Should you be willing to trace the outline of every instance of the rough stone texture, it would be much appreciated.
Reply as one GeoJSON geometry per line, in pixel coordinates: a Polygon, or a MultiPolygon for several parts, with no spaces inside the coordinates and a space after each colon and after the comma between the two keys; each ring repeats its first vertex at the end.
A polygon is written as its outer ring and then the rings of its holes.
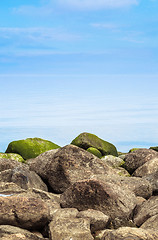
{"type": "Polygon", "coordinates": [[[46,238],[40,237],[34,234],[29,231],[18,227],[7,225],[0,225],[0,239],[3,240],[47,240],[45,239],[46,238]]]}
{"type": "Polygon", "coordinates": [[[158,230],[158,214],[155,215],[151,217],[141,225],[141,228],[146,229],[153,229],[158,230]]]}
{"type": "Polygon", "coordinates": [[[6,170],[0,172],[0,181],[7,182],[12,182],[16,184],[23,189],[27,190],[27,189],[31,188],[35,188],[40,189],[46,191],[48,191],[47,185],[43,182],[41,178],[34,172],[29,170],[24,166],[19,166],[21,167],[18,167],[6,170]]]}
{"type": "Polygon", "coordinates": [[[41,154],[35,158],[29,159],[26,161],[29,166],[30,170],[34,171],[40,176],[44,179],[47,179],[47,174],[48,174],[47,170],[48,170],[46,167],[53,159],[54,154],[59,150],[57,149],[53,149],[51,150],[50,150],[41,154]]]}
{"type": "Polygon", "coordinates": [[[42,153],[52,149],[56,149],[60,147],[59,146],[50,141],[39,138],[28,138],[24,140],[22,140],[14,141],[10,143],[9,144],[7,148],[6,153],[16,153],[22,156],[25,160],[27,159],[34,158],[41,154],[42,153]]]}
{"type": "Polygon", "coordinates": [[[142,178],[145,179],[151,183],[149,184],[151,184],[153,189],[153,193],[154,195],[158,195],[158,169],[157,171],[151,174],[147,175],[144,177],[142,178]]]}
{"type": "Polygon", "coordinates": [[[152,193],[153,189],[151,184],[146,180],[141,178],[131,177],[123,177],[125,178],[121,178],[122,187],[125,188],[129,189],[130,190],[135,193],[136,196],[142,197],[146,199],[150,198],[152,195],[152,193]]]}
{"type": "Polygon", "coordinates": [[[86,150],[90,147],[93,147],[97,149],[101,152],[103,156],[106,155],[111,155],[118,156],[117,150],[115,146],[112,144],[108,142],[103,140],[96,136],[96,135],[84,132],[85,133],[82,133],[73,140],[71,144],[75,145],[86,150]]]}
{"type": "Polygon", "coordinates": [[[4,197],[0,197],[0,224],[12,225],[28,229],[37,229],[46,225],[50,219],[50,215],[48,206],[41,199],[30,197],[14,195],[15,196],[4,197]]]}
{"type": "Polygon", "coordinates": [[[2,171],[15,168],[16,167],[22,167],[22,166],[28,169],[29,167],[26,165],[22,164],[22,163],[12,159],[8,159],[0,158],[0,171],[2,171]]]}
{"type": "Polygon", "coordinates": [[[132,212],[135,207],[135,200],[136,202],[135,196],[132,192],[123,190],[117,185],[113,183],[102,182],[94,179],[92,180],[87,180],[79,181],[70,186],[62,195],[61,193],[61,206],[65,208],[66,207],[73,207],[78,209],[79,211],[91,209],[98,210],[109,216],[113,219],[117,217],[120,218],[128,219],[132,213],[132,212]]]}
{"type": "Polygon", "coordinates": [[[0,181],[0,194],[9,194],[7,195],[13,194],[26,192],[27,191],[23,189],[16,184],[12,182],[4,182],[0,181]]]}
{"type": "Polygon", "coordinates": [[[134,218],[134,223],[139,227],[146,221],[151,217],[158,214],[158,196],[152,196],[149,200],[142,203],[143,204],[139,206],[136,210],[134,218]]]}
{"type": "Polygon", "coordinates": [[[108,155],[101,158],[101,160],[102,160],[108,165],[114,168],[120,167],[125,163],[121,158],[110,155],[108,155]]]}
{"type": "Polygon", "coordinates": [[[119,176],[130,177],[130,175],[128,171],[122,167],[116,167],[118,168],[114,168],[112,169],[116,172],[115,173],[119,175],[119,176]]]}
{"type": "Polygon", "coordinates": [[[92,240],[94,239],[91,234],[90,229],[90,222],[88,219],[80,218],[75,218],[71,217],[73,218],[59,218],[55,219],[55,217],[53,221],[52,220],[49,226],[50,232],[50,240],[71,240],[92,240]]]}
{"type": "Polygon", "coordinates": [[[92,233],[99,230],[105,229],[108,225],[110,220],[109,216],[108,216],[101,212],[93,209],[87,209],[89,210],[82,211],[77,214],[77,217],[82,218],[86,218],[90,219],[90,228],[92,233]]]}
{"type": "Polygon", "coordinates": [[[158,157],[153,159],[152,159],[141,166],[134,171],[133,176],[140,177],[146,176],[150,174],[152,174],[156,172],[158,172],[158,157]]]}
{"type": "Polygon", "coordinates": [[[116,230],[105,230],[103,236],[100,238],[97,239],[100,240],[98,239],[102,240],[154,240],[158,239],[158,231],[152,232],[154,231],[142,229],[126,227],[123,227],[116,230]]]}
{"type": "MultiPolygon", "coordinates": [[[[61,193],[65,191],[70,185],[79,180],[91,178],[94,175],[103,175],[110,174],[114,173],[112,169],[109,167],[101,160],[92,154],[76,146],[72,145],[68,145],[62,148],[61,148],[54,154],[45,167],[43,178],[45,174],[46,179],[53,190],[53,191],[57,193],[61,193]]],[[[37,172],[39,174],[39,170],[31,166],[30,168],[37,172]]]]}
{"type": "Polygon", "coordinates": [[[141,149],[134,151],[130,153],[126,154],[124,161],[125,161],[125,168],[130,172],[128,173],[132,173],[138,168],[147,162],[153,159],[154,158],[158,157],[158,152],[155,151],[151,149],[141,149]]]}

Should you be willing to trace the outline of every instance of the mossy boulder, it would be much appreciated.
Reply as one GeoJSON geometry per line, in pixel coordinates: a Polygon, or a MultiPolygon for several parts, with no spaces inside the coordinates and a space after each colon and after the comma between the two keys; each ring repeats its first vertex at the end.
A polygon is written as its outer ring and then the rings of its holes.
{"type": "Polygon", "coordinates": [[[117,150],[115,146],[112,144],[106,141],[105,141],[93,134],[84,132],[85,133],[82,133],[74,139],[71,143],[72,144],[77,146],[86,150],[91,147],[98,149],[101,152],[102,156],[109,155],[118,156],[117,150]]]}
{"type": "Polygon", "coordinates": [[[99,158],[103,157],[102,156],[101,152],[97,149],[93,147],[91,147],[86,150],[99,158]]]}
{"type": "Polygon", "coordinates": [[[0,160],[2,158],[15,160],[19,162],[23,162],[24,164],[25,160],[22,158],[23,157],[18,154],[14,153],[0,153],[0,160]]]}
{"type": "Polygon", "coordinates": [[[151,147],[149,148],[158,152],[158,146],[154,146],[156,147],[151,147]]]}
{"type": "Polygon", "coordinates": [[[39,138],[28,138],[24,140],[22,140],[14,141],[10,143],[9,143],[8,147],[6,151],[6,153],[16,153],[22,156],[25,160],[27,159],[34,158],[41,154],[42,153],[52,149],[56,149],[61,147],[57,145],[50,141],[39,138]]]}
{"type": "Polygon", "coordinates": [[[130,153],[137,150],[142,149],[140,148],[133,148],[129,150],[129,154],[130,153]]]}

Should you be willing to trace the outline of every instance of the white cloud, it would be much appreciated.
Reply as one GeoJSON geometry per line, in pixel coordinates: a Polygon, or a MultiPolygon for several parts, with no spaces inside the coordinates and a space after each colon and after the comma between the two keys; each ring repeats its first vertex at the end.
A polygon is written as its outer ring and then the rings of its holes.
{"type": "Polygon", "coordinates": [[[80,10],[85,10],[83,9],[90,10],[96,10],[108,8],[117,8],[126,7],[134,5],[138,5],[138,0],[104,0],[70,0],[58,0],[58,3],[63,6],[66,7],[74,8],[80,10]]]}
{"type": "Polygon", "coordinates": [[[92,23],[91,26],[97,28],[102,28],[100,29],[104,28],[102,29],[107,29],[111,30],[116,29],[119,27],[112,23],[92,23]]]}
{"type": "Polygon", "coordinates": [[[46,28],[38,27],[40,28],[35,27],[29,28],[7,28],[1,27],[0,30],[0,37],[1,41],[4,39],[10,40],[14,42],[16,44],[28,44],[26,45],[35,44],[40,44],[45,45],[49,44],[52,45],[52,42],[55,41],[73,41],[79,39],[80,37],[81,36],[77,35],[65,32],[66,31],[62,29],[52,28],[46,28]]]}

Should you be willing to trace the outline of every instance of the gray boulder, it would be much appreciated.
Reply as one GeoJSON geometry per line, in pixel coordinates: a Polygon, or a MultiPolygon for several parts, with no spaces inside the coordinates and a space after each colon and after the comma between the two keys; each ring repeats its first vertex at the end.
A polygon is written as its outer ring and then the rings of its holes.
{"type": "Polygon", "coordinates": [[[137,150],[127,154],[126,155],[124,159],[125,163],[125,167],[129,172],[130,173],[132,174],[135,170],[147,162],[153,159],[154,158],[158,157],[158,152],[155,151],[151,149],[141,149],[137,150]]]}
{"type": "Polygon", "coordinates": [[[150,218],[153,216],[157,215],[158,213],[158,196],[152,196],[149,200],[142,203],[143,204],[139,206],[136,210],[134,217],[134,223],[139,227],[150,218]]]}
{"type": "Polygon", "coordinates": [[[93,179],[89,180],[84,180],[76,182],[72,185],[62,194],[61,195],[61,207],[66,208],[76,208],[80,211],[82,211],[90,209],[98,210],[111,217],[111,219],[119,218],[124,219],[129,219],[132,214],[134,209],[136,205],[136,200],[135,195],[131,192],[127,190],[123,190],[120,186],[113,183],[103,182],[93,179]]]}
{"type": "Polygon", "coordinates": [[[149,161],[148,161],[144,164],[138,168],[134,171],[133,176],[139,177],[143,177],[153,173],[158,172],[158,157],[157,157],[155,158],[154,158],[149,161]]]}

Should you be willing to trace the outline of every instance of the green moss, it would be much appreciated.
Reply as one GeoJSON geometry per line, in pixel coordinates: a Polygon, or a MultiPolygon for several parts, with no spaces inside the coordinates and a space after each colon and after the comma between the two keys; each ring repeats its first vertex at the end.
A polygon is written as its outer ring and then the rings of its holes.
{"type": "Polygon", "coordinates": [[[0,153],[0,160],[2,158],[11,159],[15,160],[19,162],[25,163],[25,160],[22,158],[23,157],[18,154],[12,153],[0,153]]]}
{"type": "Polygon", "coordinates": [[[129,150],[129,153],[140,149],[141,148],[133,148],[129,150]]]}
{"type": "Polygon", "coordinates": [[[82,148],[86,150],[90,147],[91,147],[95,148],[99,150],[103,156],[108,155],[118,156],[117,150],[115,146],[112,144],[108,142],[101,139],[95,135],[90,133],[82,133],[74,139],[71,143],[72,144],[82,148]]]}
{"type": "Polygon", "coordinates": [[[156,147],[150,147],[150,149],[157,151],[158,151],[158,146],[154,146],[156,147]]]}
{"type": "Polygon", "coordinates": [[[50,141],[39,138],[28,138],[24,140],[22,140],[14,141],[9,144],[7,149],[6,152],[7,153],[16,153],[22,156],[25,160],[27,159],[34,158],[41,154],[42,153],[52,149],[56,149],[61,147],[57,145],[50,141]]]}
{"type": "Polygon", "coordinates": [[[97,149],[92,147],[91,147],[86,150],[99,158],[103,157],[102,156],[101,152],[97,149]]]}

